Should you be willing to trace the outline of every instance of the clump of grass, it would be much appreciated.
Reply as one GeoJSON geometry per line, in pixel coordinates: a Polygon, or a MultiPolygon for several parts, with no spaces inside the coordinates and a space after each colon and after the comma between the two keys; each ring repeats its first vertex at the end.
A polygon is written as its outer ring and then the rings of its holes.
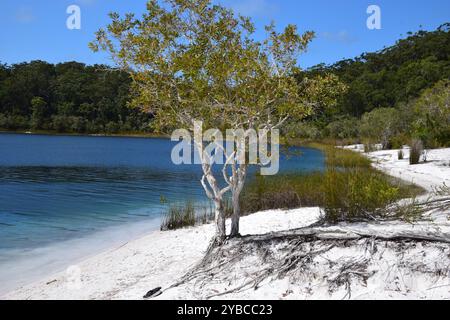
{"type": "MultiPolygon", "coordinates": [[[[197,205],[192,201],[188,201],[183,204],[170,205],[165,214],[160,226],[161,231],[175,230],[198,225],[207,224],[214,221],[215,213],[213,204],[209,201],[209,205],[197,205]]],[[[224,202],[224,209],[226,217],[231,217],[233,210],[230,199],[226,199],[224,202]]]]}
{"type": "Polygon", "coordinates": [[[420,162],[420,158],[423,152],[423,144],[421,140],[415,139],[413,140],[412,140],[410,148],[410,164],[413,165],[417,164],[420,162]]]}
{"type": "Polygon", "coordinates": [[[195,211],[193,203],[190,201],[183,206],[179,205],[171,205],[165,215],[162,222],[161,227],[161,231],[174,230],[191,226],[194,226],[196,223],[196,218],[195,211]]]}
{"type": "Polygon", "coordinates": [[[398,151],[398,160],[403,160],[404,158],[404,153],[402,149],[398,151]]]}

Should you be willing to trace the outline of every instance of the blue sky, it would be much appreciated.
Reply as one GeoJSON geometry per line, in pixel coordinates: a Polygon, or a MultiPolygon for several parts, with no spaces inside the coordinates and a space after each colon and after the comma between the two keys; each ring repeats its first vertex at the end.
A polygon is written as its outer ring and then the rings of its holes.
{"type": "MultiPolygon", "coordinates": [[[[280,28],[290,23],[298,25],[300,30],[314,30],[317,36],[306,53],[300,58],[301,67],[308,67],[322,62],[332,63],[343,58],[352,58],[364,52],[375,51],[391,45],[398,39],[409,31],[416,31],[421,27],[426,30],[433,30],[443,23],[450,21],[450,0],[445,0],[310,0],[216,0],[219,2],[253,18],[259,30],[273,19],[280,28]],[[369,30],[366,26],[366,21],[369,16],[366,12],[367,7],[372,4],[380,6],[382,14],[382,30],[369,30]]],[[[112,11],[141,13],[145,8],[146,0],[1,0],[0,11],[0,61],[8,64],[39,59],[55,63],[74,60],[90,64],[99,63],[110,63],[106,54],[94,54],[87,48],[87,43],[92,40],[95,31],[108,23],[107,13],[112,11]],[[67,7],[73,4],[79,5],[81,9],[81,30],[70,30],[66,29],[67,7]]],[[[257,33],[256,38],[264,36],[262,31],[257,33]]]]}

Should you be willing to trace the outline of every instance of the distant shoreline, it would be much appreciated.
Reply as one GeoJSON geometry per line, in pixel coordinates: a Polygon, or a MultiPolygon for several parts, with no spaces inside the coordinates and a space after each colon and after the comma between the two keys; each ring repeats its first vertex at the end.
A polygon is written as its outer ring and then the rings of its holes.
{"type": "Polygon", "coordinates": [[[97,134],[79,133],[62,133],[58,132],[41,130],[33,131],[29,131],[21,130],[17,131],[5,130],[0,130],[0,134],[12,134],[35,135],[58,136],[70,136],[93,137],[113,137],[136,138],[140,138],[163,139],[167,139],[171,138],[167,135],[157,134],[147,133],[149,134],[141,133],[127,133],[107,134],[95,133],[97,134]]]}

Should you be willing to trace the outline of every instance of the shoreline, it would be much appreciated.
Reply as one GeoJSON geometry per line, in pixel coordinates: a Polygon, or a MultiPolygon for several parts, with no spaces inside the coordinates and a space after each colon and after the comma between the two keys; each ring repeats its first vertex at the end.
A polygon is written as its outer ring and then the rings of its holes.
{"type": "MultiPolygon", "coordinates": [[[[1,279],[8,279],[20,271],[23,276],[21,279],[2,283],[2,288],[0,288],[0,297],[21,287],[31,285],[51,276],[65,271],[68,266],[75,265],[115,248],[144,237],[150,233],[157,232],[161,224],[160,218],[154,218],[136,222],[129,222],[119,226],[111,226],[80,238],[69,239],[64,241],[30,249],[27,249],[25,255],[16,259],[11,263],[10,268],[5,268],[7,272],[1,272],[1,279]],[[8,278],[8,270],[11,274],[8,278]],[[42,267],[46,270],[41,271],[42,267]],[[54,256],[58,258],[49,258],[54,256]]],[[[8,261],[4,264],[8,267],[8,261]]]]}
{"type": "MultiPolygon", "coordinates": [[[[433,192],[436,188],[442,186],[444,182],[450,188],[450,148],[432,149],[427,151],[427,162],[423,162],[423,155],[420,163],[416,165],[409,165],[409,149],[403,149],[404,155],[404,159],[398,160],[398,150],[387,150],[373,151],[364,155],[372,161],[372,166],[390,176],[401,179],[407,183],[415,184],[423,188],[429,193],[433,192]]],[[[361,145],[346,146],[345,149],[359,152],[363,152],[365,146],[361,145]]]]}
{"type": "Polygon", "coordinates": [[[170,136],[166,135],[147,133],[149,134],[141,133],[128,133],[106,134],[98,133],[94,134],[84,133],[61,133],[50,131],[27,131],[23,130],[13,131],[8,131],[0,130],[0,134],[9,134],[32,135],[55,136],[57,137],[60,136],[65,137],[63,136],[70,137],[103,137],[107,138],[108,137],[115,138],[113,137],[120,138],[134,138],[155,139],[170,139],[170,136]]]}
{"type": "MultiPolygon", "coordinates": [[[[116,245],[104,251],[81,260],[76,266],[80,272],[81,287],[73,282],[72,266],[65,270],[45,277],[0,296],[0,300],[35,300],[74,299],[78,300],[95,299],[140,299],[150,289],[176,280],[178,276],[193,266],[204,254],[214,233],[214,224],[208,224],[171,231],[153,231],[137,239],[116,245]]],[[[320,214],[320,208],[304,208],[296,210],[274,210],[256,213],[242,218],[242,234],[262,234],[272,231],[283,231],[288,227],[293,229],[302,227],[316,222],[320,214]],[[298,213],[304,215],[304,219],[298,220],[298,213]]],[[[230,228],[230,220],[227,220],[227,227],[230,228]]]]}
{"type": "MultiPolygon", "coordinates": [[[[62,271],[4,294],[1,299],[140,299],[147,291],[157,287],[165,287],[180,277],[202,257],[214,232],[214,225],[209,224],[173,231],[155,231],[136,239],[110,248],[101,253],[85,258],[78,264],[79,282],[73,283],[73,275],[62,271]]],[[[373,166],[394,177],[417,184],[431,193],[437,182],[450,182],[450,148],[429,151],[428,156],[429,162],[410,167],[406,160],[397,160],[397,150],[376,151],[366,155],[372,160],[373,166]]],[[[302,208],[291,210],[274,210],[256,213],[242,218],[242,234],[263,234],[269,232],[288,230],[307,226],[317,221],[320,215],[320,208],[302,208]]],[[[176,292],[173,297],[183,298],[187,296],[176,292]]],[[[447,229],[448,222],[444,219],[443,225],[447,229]]]]}

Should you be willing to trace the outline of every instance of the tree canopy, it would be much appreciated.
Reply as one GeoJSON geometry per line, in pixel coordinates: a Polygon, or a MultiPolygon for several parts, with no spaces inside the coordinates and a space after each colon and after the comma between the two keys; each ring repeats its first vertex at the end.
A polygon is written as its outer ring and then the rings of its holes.
{"type": "MultiPolygon", "coordinates": [[[[309,31],[299,35],[296,25],[288,25],[280,33],[273,23],[265,28],[268,37],[263,41],[255,41],[255,27],[250,19],[236,14],[231,10],[219,5],[215,5],[209,0],[168,0],[162,3],[156,0],[149,0],[147,4],[147,11],[141,18],[131,14],[121,15],[114,13],[110,14],[111,22],[107,27],[98,31],[91,47],[94,51],[103,50],[108,51],[118,67],[132,75],[132,105],[154,115],[153,123],[155,130],[163,132],[175,129],[186,129],[195,133],[198,126],[197,121],[201,121],[205,129],[218,129],[222,138],[226,129],[234,129],[243,132],[260,130],[267,139],[267,132],[282,126],[290,119],[298,121],[314,113],[316,108],[335,103],[337,94],[341,88],[335,76],[326,74],[303,78],[300,82],[295,76],[298,72],[298,57],[314,37],[314,33],[309,31]]],[[[217,242],[221,243],[225,236],[225,219],[223,209],[223,195],[231,190],[234,209],[231,236],[239,235],[239,196],[245,181],[247,170],[244,151],[246,140],[237,137],[235,151],[226,150],[226,162],[222,171],[227,186],[221,189],[212,170],[213,158],[203,150],[205,141],[196,142],[201,160],[203,172],[202,184],[208,197],[214,201],[216,209],[217,242]],[[226,170],[228,165],[232,173],[226,170]]],[[[216,134],[212,141],[223,140],[216,134]]],[[[260,139],[259,150],[263,147],[260,139]]]]}
{"type": "Polygon", "coordinates": [[[87,66],[81,63],[73,62],[62,63],[54,65],[43,61],[31,61],[33,62],[10,65],[0,65],[0,129],[7,130],[42,130],[63,132],[84,133],[144,132],[149,130],[150,115],[142,113],[139,110],[128,108],[130,81],[129,74],[101,65],[87,66]]]}

